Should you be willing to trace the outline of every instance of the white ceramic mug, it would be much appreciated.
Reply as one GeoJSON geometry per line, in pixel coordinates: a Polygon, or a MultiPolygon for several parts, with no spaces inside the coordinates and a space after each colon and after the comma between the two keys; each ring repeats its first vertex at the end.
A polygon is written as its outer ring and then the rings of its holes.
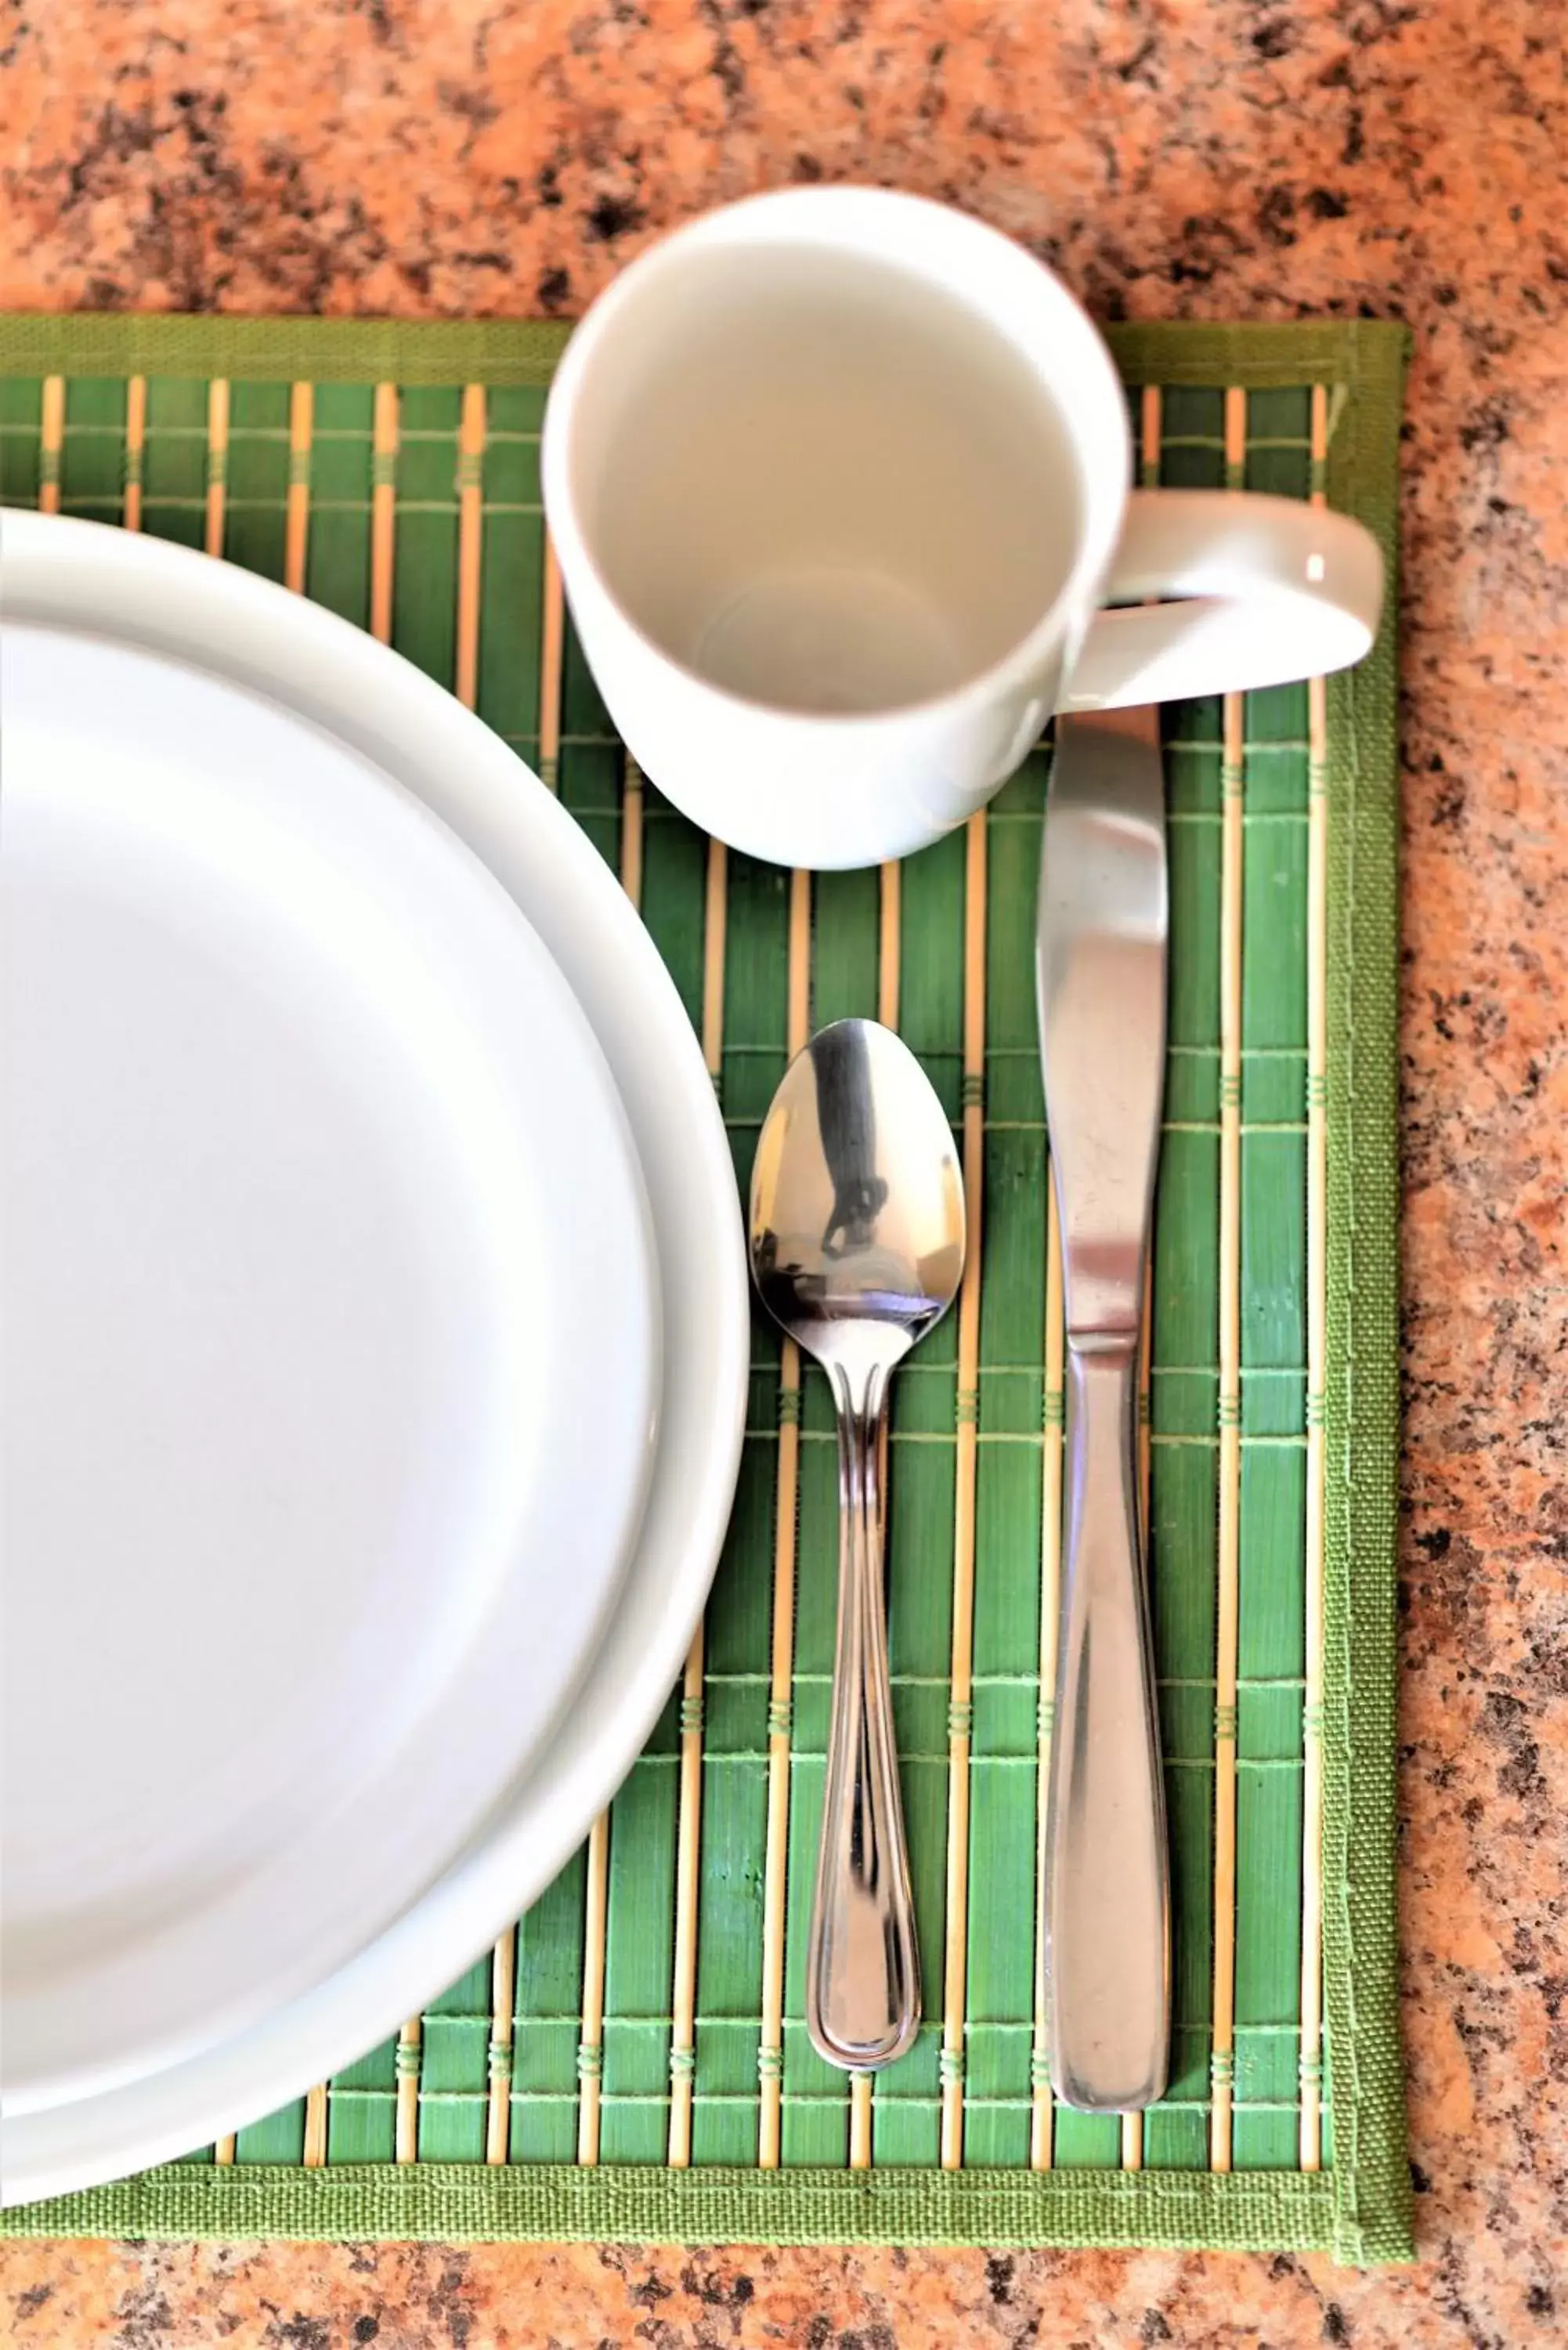
{"type": "Polygon", "coordinates": [[[815,187],[762,195],[698,219],[638,258],[596,303],[568,345],[549,399],[542,451],[545,505],[576,627],[614,721],[650,780],[701,826],[749,853],[791,865],[860,866],[918,849],[970,816],[1022,762],[1050,714],[1267,685],[1355,662],[1371,645],[1383,594],[1379,549],[1355,521],[1293,501],[1231,492],[1130,492],[1126,399],[1104,342],[1066,289],[1019,245],[953,210],[897,192],[815,187]]]}

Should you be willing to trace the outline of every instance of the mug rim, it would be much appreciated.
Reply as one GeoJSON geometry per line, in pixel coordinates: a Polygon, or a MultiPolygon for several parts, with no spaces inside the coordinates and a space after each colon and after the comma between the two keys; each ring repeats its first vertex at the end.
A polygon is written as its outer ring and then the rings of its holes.
{"type": "MultiPolygon", "coordinates": [[[[1078,607],[1089,617],[1120,536],[1130,491],[1132,441],[1120,380],[1098,327],[1057,274],[1015,240],[959,208],[907,192],[859,183],[814,184],[765,191],[711,208],[665,234],[634,257],[597,297],[574,328],[549,389],[541,434],[541,486],[545,522],[566,580],[578,565],[621,627],[649,659],[734,714],[810,733],[889,730],[990,703],[1028,681],[1061,645],[1065,674],[1078,648],[1064,623],[1078,607]],[[1072,566],[1055,595],[1027,630],[996,660],[948,690],[919,699],[860,712],[806,711],[737,693],[713,681],[660,643],[633,616],[608,581],[582,525],[570,484],[570,440],[577,393],[590,363],[633,296],[694,248],[728,243],[732,223],[766,213],[781,224],[815,214],[818,225],[808,241],[826,244],[821,229],[836,210],[870,221],[912,211],[940,217],[945,228],[1023,271],[1052,306],[1075,315],[1113,404],[1122,456],[1114,484],[1091,479],[1081,460],[1082,439],[1075,415],[1050,384],[1064,411],[1086,512],[1072,566]]],[[[1006,327],[987,317],[960,285],[945,287],[981,324],[1003,334],[1006,327]]],[[[880,244],[870,255],[899,265],[880,244]]]]}

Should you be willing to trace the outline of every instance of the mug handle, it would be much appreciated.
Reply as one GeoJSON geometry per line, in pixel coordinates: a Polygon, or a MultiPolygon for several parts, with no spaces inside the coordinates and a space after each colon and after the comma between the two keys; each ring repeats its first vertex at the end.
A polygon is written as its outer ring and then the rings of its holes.
{"type": "Polygon", "coordinates": [[[1291,499],[1248,492],[1157,490],[1132,493],[1105,593],[1130,608],[1097,612],[1057,706],[1067,712],[1138,705],[1266,686],[1336,671],[1363,658],[1375,638],[1383,598],[1384,566],[1378,544],[1363,525],[1349,517],[1291,499]]]}

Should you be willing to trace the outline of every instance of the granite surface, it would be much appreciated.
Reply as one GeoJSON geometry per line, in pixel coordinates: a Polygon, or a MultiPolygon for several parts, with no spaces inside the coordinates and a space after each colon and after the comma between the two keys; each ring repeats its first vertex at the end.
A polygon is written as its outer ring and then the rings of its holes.
{"type": "Polygon", "coordinates": [[[1102,317],[1399,316],[1414,328],[1404,510],[1406,1384],[1402,1940],[1420,2259],[1415,2270],[1356,2277],[1316,2259],[902,2252],[3,2245],[0,2328],[22,2350],[229,2343],[238,2350],[630,2345],[895,2350],[955,2345],[1518,2345],[1568,2338],[1568,1304],[1563,1222],[1568,1139],[1568,9],[1542,0],[0,0],[0,305],[360,310],[420,315],[573,313],[659,229],[715,200],[798,178],[884,180],[967,205],[1051,257],[1102,317]]]}

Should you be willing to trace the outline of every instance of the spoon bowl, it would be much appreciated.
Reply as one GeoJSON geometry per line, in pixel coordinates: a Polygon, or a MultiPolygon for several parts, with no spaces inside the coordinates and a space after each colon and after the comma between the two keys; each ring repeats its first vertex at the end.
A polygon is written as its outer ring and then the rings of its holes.
{"type": "Polygon", "coordinates": [[[752,1188],[751,1254],[758,1291],[776,1321],[807,1351],[823,1362],[839,1350],[847,1327],[876,1324],[881,1350],[902,1330],[906,1350],[948,1310],[961,1280],[965,1244],[963,1191],[952,1136],[937,1095],[912,1053],[892,1031],[866,1020],[844,1020],[820,1031],[792,1064],[776,1091],[759,1140],[752,1188]]]}

